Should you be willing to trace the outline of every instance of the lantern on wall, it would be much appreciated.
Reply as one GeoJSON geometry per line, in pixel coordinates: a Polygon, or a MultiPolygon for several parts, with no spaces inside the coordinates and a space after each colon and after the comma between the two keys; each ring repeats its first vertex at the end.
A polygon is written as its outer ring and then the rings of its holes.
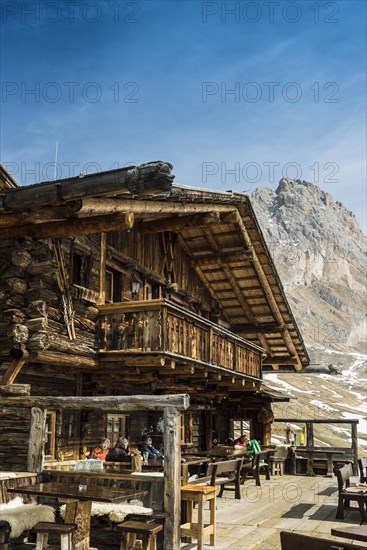
{"type": "Polygon", "coordinates": [[[134,300],[138,299],[141,286],[141,280],[137,277],[135,273],[134,273],[131,280],[131,289],[132,299],[134,300]]]}

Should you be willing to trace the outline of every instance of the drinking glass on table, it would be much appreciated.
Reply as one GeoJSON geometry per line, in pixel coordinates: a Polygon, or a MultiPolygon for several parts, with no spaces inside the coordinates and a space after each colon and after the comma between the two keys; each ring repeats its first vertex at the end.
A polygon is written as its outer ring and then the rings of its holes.
{"type": "Polygon", "coordinates": [[[143,463],[146,465],[148,465],[149,453],[147,452],[143,452],[143,463]]]}

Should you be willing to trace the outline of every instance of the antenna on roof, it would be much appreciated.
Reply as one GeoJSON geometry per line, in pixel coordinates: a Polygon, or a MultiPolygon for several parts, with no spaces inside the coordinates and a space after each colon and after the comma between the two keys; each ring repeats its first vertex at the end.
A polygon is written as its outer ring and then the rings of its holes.
{"type": "Polygon", "coordinates": [[[58,150],[58,139],[56,142],[55,152],[55,156],[54,171],[54,180],[56,180],[57,172],[57,168],[58,150]]]}

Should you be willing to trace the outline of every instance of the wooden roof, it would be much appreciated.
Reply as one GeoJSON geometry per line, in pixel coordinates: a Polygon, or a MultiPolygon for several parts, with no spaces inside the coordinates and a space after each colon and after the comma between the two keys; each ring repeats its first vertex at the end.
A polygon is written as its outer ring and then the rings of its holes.
{"type": "Polygon", "coordinates": [[[217,302],[229,329],[265,349],[268,356],[264,361],[264,366],[300,370],[309,363],[309,357],[270,254],[263,237],[248,196],[242,194],[211,191],[172,184],[171,164],[157,162],[85,176],[6,190],[0,208],[0,239],[10,239],[26,235],[38,238],[54,236],[70,236],[71,226],[74,235],[128,228],[135,221],[143,232],[174,231],[179,235],[179,243],[190,258],[193,267],[212,296],[217,302]]]}
{"type": "Polygon", "coordinates": [[[17,183],[4,167],[4,166],[0,164],[0,190],[12,189],[13,188],[19,187],[17,183]]]}
{"type": "Polygon", "coordinates": [[[215,300],[217,300],[222,313],[231,330],[265,349],[268,356],[263,363],[274,368],[290,368],[300,370],[309,363],[309,357],[302,338],[286,297],[284,290],[264,239],[248,196],[243,194],[209,191],[175,185],[165,200],[205,205],[211,204],[213,212],[220,212],[219,220],[202,227],[193,225],[180,230],[180,243],[186,252],[192,259],[192,264],[215,300]],[[229,208],[227,212],[220,210],[225,206],[229,208]]]}

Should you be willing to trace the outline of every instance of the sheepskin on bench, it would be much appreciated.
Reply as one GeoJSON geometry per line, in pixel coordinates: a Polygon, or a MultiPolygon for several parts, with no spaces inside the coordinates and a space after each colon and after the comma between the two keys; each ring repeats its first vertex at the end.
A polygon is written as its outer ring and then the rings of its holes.
{"type": "Polygon", "coordinates": [[[44,505],[30,504],[24,504],[21,497],[17,497],[7,503],[0,505],[0,520],[8,522],[11,528],[10,538],[17,538],[25,531],[33,528],[36,523],[40,521],[45,522],[54,522],[55,520],[54,511],[52,507],[44,505]]]}
{"type": "MultiPolygon", "coordinates": [[[[153,509],[144,507],[141,501],[135,500],[128,504],[122,503],[123,504],[109,503],[102,503],[92,502],[91,516],[106,516],[113,522],[122,522],[128,514],[140,514],[149,516],[153,514],[153,509]]],[[[66,505],[63,505],[60,510],[61,517],[64,518],[65,514],[66,505]]]]}

